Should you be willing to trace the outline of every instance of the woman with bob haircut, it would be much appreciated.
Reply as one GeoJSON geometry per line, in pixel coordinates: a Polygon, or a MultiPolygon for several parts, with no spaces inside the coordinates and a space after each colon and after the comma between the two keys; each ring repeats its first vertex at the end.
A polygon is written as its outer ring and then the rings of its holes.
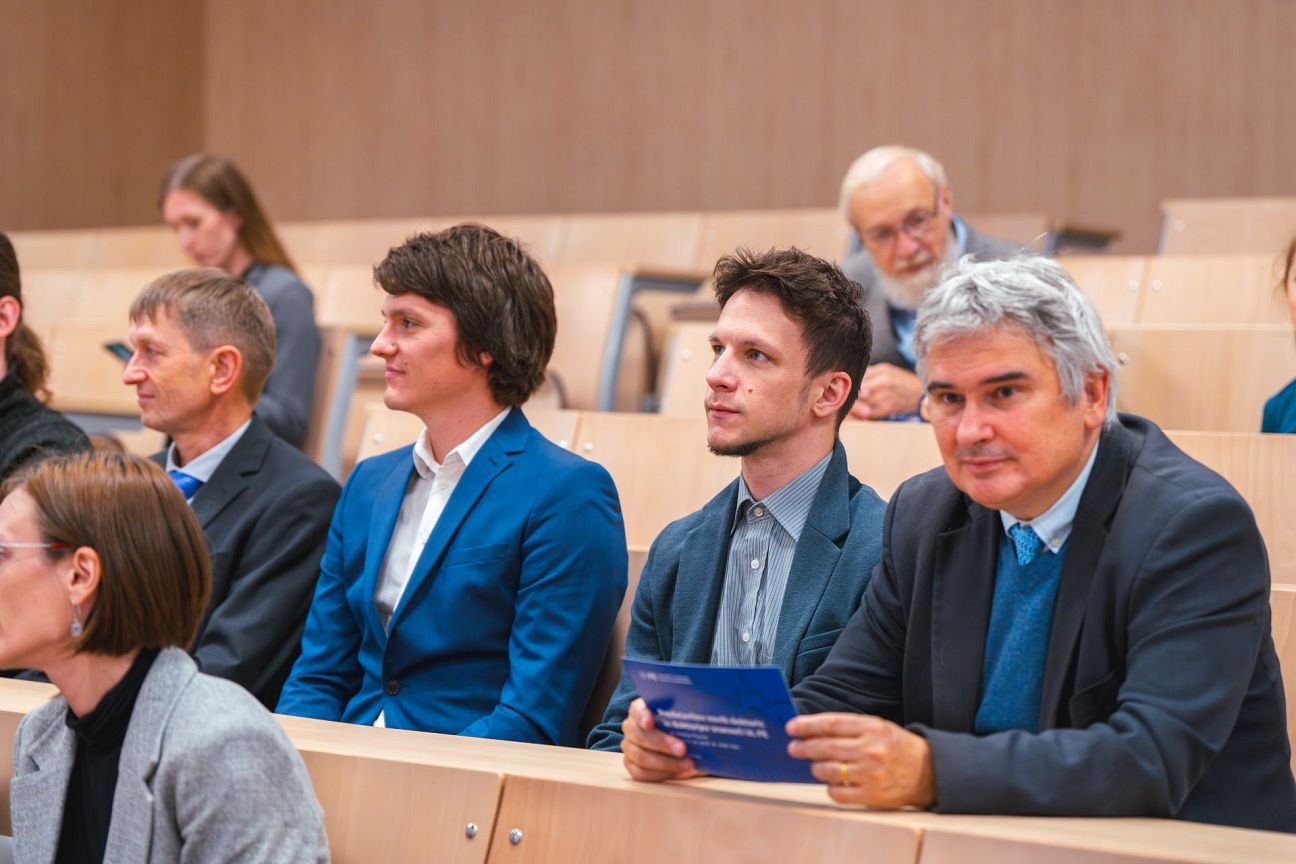
{"type": "Polygon", "coordinates": [[[219,268],[243,278],[255,288],[269,306],[275,327],[277,348],[274,367],[256,408],[258,416],[280,437],[301,448],[308,432],[321,339],[315,320],[313,293],[302,281],[245,177],[229,159],[196,153],[173,164],[163,178],[158,201],[164,220],[176,233],[183,250],[200,266],[219,268]]]}
{"type": "Polygon", "coordinates": [[[43,403],[50,397],[47,388],[48,365],[41,343],[30,327],[24,322],[20,272],[14,247],[6,235],[0,232],[0,481],[27,462],[50,453],[89,450],[90,442],[78,427],[43,403]]]}
{"type": "Polygon", "coordinates": [[[173,482],[151,461],[123,454],[96,452],[52,457],[21,470],[0,487],[0,664],[41,669],[61,693],[22,719],[15,737],[11,801],[15,862],[71,862],[326,862],[329,858],[321,811],[300,757],[272,716],[247,692],[228,681],[201,674],[186,652],[207,603],[210,586],[208,554],[201,528],[173,482]]]}

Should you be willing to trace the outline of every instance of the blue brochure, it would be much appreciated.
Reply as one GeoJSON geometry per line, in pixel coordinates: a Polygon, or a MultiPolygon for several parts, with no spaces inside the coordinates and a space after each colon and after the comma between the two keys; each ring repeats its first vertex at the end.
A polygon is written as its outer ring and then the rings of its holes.
{"type": "Polygon", "coordinates": [[[683,740],[698,769],[721,777],[774,782],[819,782],[811,775],[810,762],[792,758],[787,753],[789,738],[784,731],[786,722],[796,715],[787,686],[778,667],[721,667],[648,661],[622,658],[625,669],[654,716],[658,727],[683,740]]]}

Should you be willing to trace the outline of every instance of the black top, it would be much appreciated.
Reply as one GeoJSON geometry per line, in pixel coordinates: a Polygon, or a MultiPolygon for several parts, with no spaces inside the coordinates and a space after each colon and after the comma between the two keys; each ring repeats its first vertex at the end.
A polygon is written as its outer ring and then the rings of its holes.
{"type": "Polygon", "coordinates": [[[64,721],[76,736],[76,755],[69,781],[56,864],[83,864],[103,861],[110,826],[121,751],[138,694],[159,650],[147,649],[141,651],[125,675],[84,718],[78,718],[69,707],[64,721]]]}
{"type": "Polygon", "coordinates": [[[76,452],[90,449],[90,443],[83,431],[57,412],[50,409],[23,389],[15,374],[11,373],[0,380],[0,480],[4,479],[25,463],[37,457],[54,453],[76,452]]]}

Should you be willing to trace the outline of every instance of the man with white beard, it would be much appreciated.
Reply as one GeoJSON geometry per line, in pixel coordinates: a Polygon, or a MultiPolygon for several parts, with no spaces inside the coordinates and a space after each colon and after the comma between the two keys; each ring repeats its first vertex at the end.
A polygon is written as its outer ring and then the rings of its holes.
{"type": "Polygon", "coordinates": [[[843,273],[863,287],[863,299],[873,324],[873,350],[851,416],[860,419],[911,419],[920,415],[924,389],[914,371],[915,361],[912,345],[916,311],[925,293],[939,283],[941,272],[968,253],[980,260],[1012,257],[1023,252],[1017,245],[981,235],[953,213],[951,192],[942,166],[929,154],[903,146],[887,145],[867,151],[850,166],[843,181],[840,196],[840,211],[858,234],[863,248],[840,263],[843,273]]]}

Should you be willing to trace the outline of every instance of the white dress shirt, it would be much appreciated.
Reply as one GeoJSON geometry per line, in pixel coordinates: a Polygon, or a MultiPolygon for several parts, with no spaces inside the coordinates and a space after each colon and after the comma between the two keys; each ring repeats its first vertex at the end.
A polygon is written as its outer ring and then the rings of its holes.
{"type": "Polygon", "coordinates": [[[1010,529],[1019,522],[1032,528],[1052,554],[1058,554],[1071,533],[1073,522],[1084,490],[1095,463],[1099,445],[1095,445],[1083,469],[1067,490],[1044,513],[1029,521],[1018,520],[1006,511],[1000,511],[1001,520],[1005,531],[1011,539],[1010,529]]]}
{"type": "MultiPolygon", "coordinates": [[[[374,597],[375,607],[386,629],[412,575],[426,543],[466,469],[484,444],[502,423],[511,409],[506,408],[448,453],[442,463],[437,463],[432,455],[426,430],[418,438],[413,451],[414,472],[411,476],[383,562],[374,597]]],[[[381,711],[373,725],[380,727],[386,725],[384,715],[381,711]]]]}
{"type": "MultiPolygon", "coordinates": [[[[167,448],[166,472],[178,470],[204,483],[208,482],[223,460],[245,434],[251,423],[251,417],[228,436],[208,450],[181,466],[176,463],[176,447],[174,442],[167,448]]],[[[186,500],[192,501],[192,497],[186,500]]]]}

